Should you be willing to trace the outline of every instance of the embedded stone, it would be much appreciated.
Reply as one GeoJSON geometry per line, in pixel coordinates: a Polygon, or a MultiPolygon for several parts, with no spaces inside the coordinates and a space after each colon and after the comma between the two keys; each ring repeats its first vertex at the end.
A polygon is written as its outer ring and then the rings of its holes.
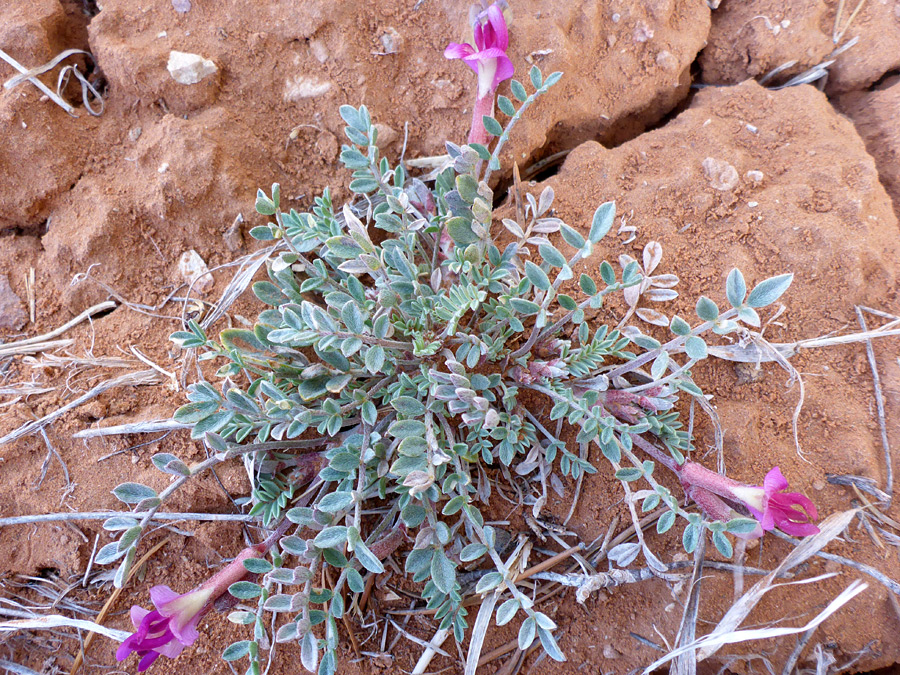
{"type": "Polygon", "coordinates": [[[167,68],[173,79],[180,84],[189,85],[197,84],[206,77],[215,73],[218,69],[214,62],[197,54],[174,51],[170,52],[167,68]]]}

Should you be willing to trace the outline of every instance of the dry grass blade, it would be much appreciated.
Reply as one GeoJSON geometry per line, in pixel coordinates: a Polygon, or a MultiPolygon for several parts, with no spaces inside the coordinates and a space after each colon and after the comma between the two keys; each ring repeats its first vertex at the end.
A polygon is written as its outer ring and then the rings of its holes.
{"type": "MultiPolygon", "coordinates": [[[[891,500],[893,489],[893,470],[890,444],[886,425],[884,403],[877,365],[871,340],[865,339],[867,357],[872,373],[877,413],[885,459],[885,487],[884,491],[888,497],[888,504],[891,500]]],[[[858,305],[855,309],[863,333],[869,332],[861,309],[858,305]]]]}
{"type": "MultiPolygon", "coordinates": [[[[41,81],[35,77],[31,77],[27,80],[35,85],[42,93],[46,95],[69,114],[74,117],[77,117],[74,107],[67,103],[41,81]]],[[[14,68],[24,75],[30,72],[0,48],[0,57],[14,68]]],[[[9,81],[4,85],[8,88],[9,81]]]]}
{"type": "Polygon", "coordinates": [[[783,358],[790,358],[797,354],[801,349],[810,349],[828,346],[861,342],[880,337],[887,337],[900,335],[900,320],[895,320],[879,328],[858,333],[834,336],[826,336],[808,339],[791,343],[768,343],[764,347],[756,339],[746,344],[738,343],[730,345],[715,345],[707,347],[709,354],[724,360],[757,364],[767,362],[777,361],[779,356],[783,358]]]}
{"type": "Polygon", "coordinates": [[[835,18],[835,22],[833,28],[833,43],[838,44],[864,5],[865,0],[860,0],[843,27],[840,27],[840,22],[843,12],[844,0],[839,0],[835,18]]]}
{"type": "Polygon", "coordinates": [[[26,71],[24,71],[8,80],[4,84],[4,89],[11,89],[26,81],[31,79],[48,71],[70,56],[80,54],[91,56],[89,52],[77,49],[69,49],[62,52],[46,63],[26,71]]]}
{"type": "Polygon", "coordinates": [[[476,675],[484,640],[500,593],[495,591],[484,598],[481,605],[471,632],[471,638],[466,660],[465,671],[465,675],[476,675]]]}
{"type": "MultiPolygon", "coordinates": [[[[120,511],[101,511],[97,512],[70,512],[6,517],[0,519],[0,527],[6,526],[50,522],[63,522],[89,520],[102,520],[123,515],[125,513],[134,518],[142,518],[148,515],[151,511],[124,512],[120,511]]],[[[253,516],[245,514],[157,512],[152,515],[152,520],[159,521],[191,520],[196,521],[241,522],[253,522],[258,520],[257,516],[253,516]]]]}
{"type": "Polygon", "coordinates": [[[791,68],[797,64],[797,60],[790,60],[783,63],[777,67],[771,70],[758,80],[758,84],[764,85],[771,80],[777,75],[791,68]]]}
{"type": "Polygon", "coordinates": [[[4,659],[0,659],[0,668],[2,668],[17,675],[41,675],[40,673],[24,666],[8,661],[4,659]]]}
{"type": "Polygon", "coordinates": [[[76,438],[90,438],[103,436],[132,434],[143,433],[152,433],[190,428],[190,424],[181,423],[171,419],[162,419],[160,420],[149,420],[140,422],[97,428],[91,428],[80,430],[72,435],[76,438]]]}
{"type": "Polygon", "coordinates": [[[653,663],[643,671],[643,675],[648,675],[653,671],[668,662],[672,658],[689,649],[701,649],[699,658],[703,658],[704,653],[714,653],[722,645],[763,639],[770,640],[774,638],[801,633],[813,630],[839,609],[868,588],[868,584],[858,579],[853,582],[842,592],[821,612],[808,623],[799,627],[768,628],[737,630],[724,633],[714,633],[702,638],[695,643],[676,650],[653,663]]]}
{"type": "Polygon", "coordinates": [[[868,493],[874,496],[880,502],[885,504],[888,500],[888,495],[878,488],[873,478],[844,474],[840,475],[832,474],[826,474],[826,478],[829,484],[850,486],[868,493]]]}
{"type": "Polygon", "coordinates": [[[33,354],[56,349],[72,346],[75,341],[71,339],[61,339],[59,340],[51,340],[43,342],[36,342],[28,344],[12,344],[0,346],[0,357],[7,357],[28,354],[33,354]]]}
{"type": "Polygon", "coordinates": [[[63,325],[47,333],[0,346],[0,356],[5,356],[5,350],[10,348],[44,342],[48,341],[60,335],[95,314],[105,311],[113,309],[117,306],[115,302],[111,301],[105,301],[89,308],[63,325]]]}
{"type": "MultiPolygon", "coordinates": [[[[131,569],[123,585],[123,587],[146,562],[159,550],[168,543],[169,539],[163,539],[151,548],[131,569]]],[[[115,588],[100,611],[97,616],[97,627],[106,630],[111,630],[106,628],[99,624],[103,622],[122,591],[122,588],[115,588]]],[[[95,633],[100,633],[106,635],[100,630],[93,630],[84,640],[81,650],[75,659],[70,675],[74,675],[80,668],[86,652],[92,641],[95,633]]],[[[131,634],[123,631],[115,631],[118,633],[123,633],[126,638],[131,634]]],[[[120,642],[125,638],[121,638],[120,642]]]]}
{"type": "Polygon", "coordinates": [[[28,304],[30,321],[33,325],[36,319],[36,306],[35,283],[35,267],[29,267],[29,271],[26,277],[26,293],[28,304]]]}
{"type": "MultiPolygon", "coordinates": [[[[237,259],[231,263],[218,267],[237,266],[238,270],[229,282],[212,311],[208,313],[200,323],[204,331],[208,328],[225,314],[230,307],[244,292],[249,286],[258,270],[262,267],[280,245],[275,245],[257,251],[237,259]]],[[[191,349],[183,362],[181,381],[182,386],[187,386],[186,375],[189,365],[195,361],[197,355],[191,349]]],[[[187,325],[185,312],[188,303],[184,303],[181,320],[183,325],[187,325]]]]}
{"type": "MultiPolygon", "coordinates": [[[[819,533],[805,539],[769,574],[758,582],[731,607],[710,635],[703,640],[715,640],[720,636],[733,633],[767,592],[773,588],[776,576],[800,564],[816,553],[843,532],[858,512],[858,508],[834,514],[821,523],[819,533]]],[[[700,652],[698,656],[702,660],[714,654],[718,647],[710,645],[700,652]]]]}
{"type": "MultiPolygon", "coordinates": [[[[863,584],[861,588],[855,582],[810,623],[800,628],[765,629],[738,631],[738,627],[767,592],[773,588],[775,579],[819,552],[827,544],[842,533],[860,510],[852,509],[847,511],[834,514],[820,523],[820,532],[799,542],[796,546],[775,569],[758,582],[732,606],[711,633],[690,644],[679,647],[655,662],[643,672],[648,673],[689,650],[698,650],[697,660],[702,661],[715,653],[721,645],[764,637],[775,637],[804,631],[819,623],[867,586],[863,584]]],[[[814,578],[787,583],[792,584],[810,583],[836,575],[827,574],[814,578]]]]}
{"type": "MultiPolygon", "coordinates": [[[[706,538],[703,534],[695,551],[694,567],[688,600],[685,606],[681,624],[674,644],[676,647],[693,643],[696,638],[696,627],[702,578],[702,572],[706,547],[706,538]]],[[[689,649],[676,658],[671,669],[672,675],[696,675],[697,669],[697,655],[695,649],[689,649]]]]}
{"type": "MultiPolygon", "coordinates": [[[[900,583],[892,579],[873,567],[838,555],[819,551],[815,553],[816,556],[826,560],[834,561],[866,574],[882,584],[896,596],[900,598],[900,583]]],[[[790,542],[795,545],[799,545],[799,541],[779,532],[775,531],[772,533],[780,538],[790,542]]],[[[896,597],[891,596],[892,603],[897,603],[896,597]]],[[[898,618],[900,618],[900,611],[898,611],[898,618]]]]}
{"type": "Polygon", "coordinates": [[[238,266],[238,271],[224,290],[213,311],[206,316],[201,323],[203,328],[207,328],[224,315],[227,310],[244,292],[250,284],[257,271],[263,266],[278,245],[256,251],[240,258],[226,266],[238,266]]]}
{"type": "Polygon", "coordinates": [[[0,388],[0,395],[21,396],[25,396],[50,392],[54,390],[54,387],[44,387],[32,382],[22,382],[0,388]]]}
{"type": "Polygon", "coordinates": [[[108,628],[91,621],[76,619],[60,615],[50,615],[37,618],[6,621],[0,622],[0,632],[11,632],[21,630],[38,630],[65,627],[72,627],[101,634],[116,641],[121,642],[131,634],[129,632],[108,628]]]}
{"type": "Polygon", "coordinates": [[[440,651],[440,648],[450,634],[450,631],[446,629],[440,629],[435,634],[430,642],[426,644],[426,649],[420,657],[410,675],[424,675],[424,674],[435,654],[440,651]]]}
{"type": "Polygon", "coordinates": [[[35,432],[72,410],[108,390],[121,386],[137,386],[157,384],[162,381],[161,375],[156,371],[151,369],[127,374],[102,382],[78,398],[37,420],[25,424],[0,438],[0,446],[35,432]]]}

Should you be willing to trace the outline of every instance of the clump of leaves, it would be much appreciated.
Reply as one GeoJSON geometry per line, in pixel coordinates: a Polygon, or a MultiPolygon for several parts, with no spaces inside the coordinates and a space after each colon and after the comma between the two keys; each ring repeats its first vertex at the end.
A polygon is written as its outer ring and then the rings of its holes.
{"type": "MultiPolygon", "coordinates": [[[[283,539],[272,563],[253,562],[260,577],[231,589],[237,599],[257,599],[257,610],[239,610],[231,618],[254,626],[254,638],[228,647],[226,658],[251,657],[249,673],[259,673],[259,649],[268,645],[263,612],[283,612],[289,619],[278,628],[275,641],[300,641],[305,668],[333,674],[337,661],[337,621],[344,617],[344,591],[363,592],[366,575],[382,573],[384,560],[409,536],[414,543],[404,564],[441,626],[462,640],[467,626],[466,595],[490,593],[500,599],[495,616],[499,625],[520,616],[519,645],[524,651],[537,639],[552,659],[565,659],[553,636],[555,625],[515,583],[516,573],[504,558],[497,529],[486,523],[482,511],[497,484],[534,473],[532,502],[539,511],[552,473],[573,478],[603,468],[622,481],[632,517],[663,504],[670,510],[659,519],[659,532],[670,529],[679,515],[688,521],[682,541],[690,552],[707,529],[724,555],[732,552],[725,532],[746,533],[757,526],[753,519],[710,522],[683,509],[674,495],[654,479],[655,462],[637,457],[634,446],[654,448],[675,471],[692,445],[674,407],[680,394],[703,398],[689,372],[707,353],[702,333],[735,331],[738,319],[758,326],[755,309],[775,301],[791,283],[788,275],[763,281],[748,297],[742,276],[735,270],[729,278],[727,296],[733,307],[722,313],[711,299],[700,298],[695,325],[677,316],[666,322],[674,336],[664,344],[640,332],[590,324],[585,311],[601,307],[608,295],[626,292],[632,310],[640,294],[670,287],[669,277],[648,277],[659,262],[655,249],[645,255],[644,266],[622,258],[620,274],[607,261],[597,264],[591,254],[613,225],[616,205],[604,202],[582,230],[571,227],[552,215],[553,190],[528,198],[524,222],[503,221],[516,240],[500,248],[492,211],[494,196],[480,169],[495,170],[499,148],[510,132],[490,117],[483,126],[502,141],[492,155],[483,145],[446,145],[451,163],[427,185],[378,154],[376,129],[366,108],[342,107],[348,139],[340,158],[353,173],[349,188],[361,198],[336,212],[327,190],[308,214],[282,210],[279,185],[257,196],[256,209],[273,220],[250,231],[257,240],[279,242],[268,268],[269,280],[257,282],[252,290],[266,305],[252,330],[228,329],[212,340],[196,322],[172,336],[180,345],[201,349],[203,359],[224,360],[219,389],[205,382],[195,385],[175,419],[192,424],[192,437],[207,440],[220,462],[241,453],[254,482],[251,509],[268,527],[286,517],[301,528],[283,539]],[[525,389],[552,403],[550,418],[577,427],[576,449],[568,446],[523,402],[525,389]],[[475,587],[462,585],[461,567],[483,569],[475,587]],[[579,268],[577,298],[560,290],[579,268]],[[330,588],[317,587],[324,567],[334,569],[330,588]],[[300,588],[294,593],[273,593],[275,585],[300,588]],[[637,493],[629,487],[641,478],[649,487],[637,493]]],[[[514,80],[511,88],[522,107],[501,96],[499,107],[515,122],[525,108],[560,77],[556,72],[544,81],[536,67],[531,73],[534,94],[514,80]]],[[[132,554],[141,530],[132,521],[112,524],[128,535],[105,548],[104,560],[132,554]]],[[[149,488],[129,484],[125,501],[156,509],[162,499],[149,488]]],[[[651,567],[665,568],[639,537],[639,544],[616,554],[624,566],[642,551],[651,567]]],[[[158,466],[185,479],[196,473],[168,454],[158,466]]]]}

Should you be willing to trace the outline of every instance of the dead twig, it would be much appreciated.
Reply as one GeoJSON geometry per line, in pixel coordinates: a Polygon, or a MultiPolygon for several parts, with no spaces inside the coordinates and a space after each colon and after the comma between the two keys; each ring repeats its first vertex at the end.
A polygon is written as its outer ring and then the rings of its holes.
{"type": "MultiPolygon", "coordinates": [[[[70,115],[77,118],[74,107],[69,104],[65,101],[42,82],[34,76],[30,76],[26,79],[36,86],[40,91],[46,95],[70,115]]],[[[23,66],[1,49],[0,50],[0,57],[10,65],[24,75],[28,75],[30,71],[23,66]]],[[[9,80],[3,86],[8,89],[10,81],[9,80]]]]}
{"type": "Polygon", "coordinates": [[[160,383],[161,379],[160,374],[153,369],[125,374],[103,382],[99,384],[78,398],[37,420],[25,424],[0,438],[0,446],[35,432],[49,424],[68,412],[101,394],[111,389],[121,386],[140,386],[160,383]]]}
{"type": "Polygon", "coordinates": [[[122,435],[144,433],[152,433],[190,428],[193,425],[177,422],[171,419],[161,419],[97,428],[90,428],[81,430],[73,434],[73,438],[90,438],[114,435],[122,435]]]}
{"type": "MultiPolygon", "coordinates": [[[[39,523],[91,520],[104,520],[112,517],[127,516],[139,519],[148,515],[150,511],[135,512],[123,511],[100,511],[98,512],[81,512],[59,513],[19,516],[0,518],[0,527],[6,526],[39,523]]],[[[202,521],[253,522],[258,521],[258,517],[244,514],[191,513],[169,512],[156,512],[151,520],[165,521],[182,520],[202,521]]]]}
{"type": "MultiPolygon", "coordinates": [[[[880,379],[871,339],[866,338],[865,343],[867,357],[872,373],[877,413],[885,459],[885,487],[884,491],[888,498],[888,505],[891,501],[893,490],[893,471],[890,444],[888,437],[885,417],[884,402],[881,388],[880,379]]],[[[869,332],[860,306],[855,307],[860,326],[864,334],[869,332]]],[[[864,0],[861,0],[851,19],[863,4],[864,0]]]]}
{"type": "Polygon", "coordinates": [[[113,309],[117,306],[115,302],[111,301],[105,301],[89,308],[63,325],[47,333],[37,336],[6,344],[0,346],[0,357],[7,356],[7,350],[27,345],[32,345],[36,343],[46,342],[62,334],[71,328],[92,316],[98,313],[113,309]]]}
{"type": "MultiPolygon", "coordinates": [[[[706,536],[704,532],[700,537],[694,553],[694,566],[688,598],[684,609],[681,623],[673,644],[675,648],[692,644],[696,638],[696,627],[702,578],[702,571],[705,558],[706,542],[706,536]]],[[[696,675],[697,669],[697,654],[695,649],[688,649],[675,659],[671,671],[674,675],[696,675]]]]}

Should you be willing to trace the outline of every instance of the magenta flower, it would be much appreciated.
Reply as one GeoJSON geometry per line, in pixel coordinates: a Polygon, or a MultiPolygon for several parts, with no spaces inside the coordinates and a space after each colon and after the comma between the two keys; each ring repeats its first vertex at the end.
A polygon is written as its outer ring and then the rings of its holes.
{"type": "Polygon", "coordinates": [[[721,475],[693,462],[686,462],[677,470],[686,494],[696,502],[707,515],[714,519],[724,521],[741,515],[733,507],[744,507],[761,525],[755,532],[743,536],[750,538],[761,536],[763,531],[770,531],[777,528],[788,534],[800,536],[807,536],[818,533],[819,529],[811,522],[818,518],[817,510],[811,500],[802,494],[784,492],[790,485],[777,466],[767,473],[763,486],[750,486],[721,475]]]}
{"type": "Polygon", "coordinates": [[[450,43],[443,54],[447,59],[461,59],[478,75],[478,88],[473,114],[473,122],[468,142],[488,143],[488,136],[481,120],[484,115],[492,116],[495,91],[501,82],[512,77],[514,73],[514,66],[506,54],[509,40],[507,26],[501,10],[496,4],[492,4],[487,11],[476,17],[474,28],[475,47],[467,43],[450,43]]]}
{"type": "Polygon", "coordinates": [[[180,595],[171,590],[168,586],[162,585],[151,588],[150,595],[155,608],[151,611],[138,606],[132,606],[130,616],[136,631],[121,644],[116,654],[117,661],[124,661],[133,652],[141,658],[137,670],[145,672],[161,654],[175,659],[186,646],[193,644],[199,636],[197,626],[200,620],[213,606],[215,600],[226,593],[230,585],[245,578],[250,574],[243,565],[244,560],[258,557],[267,550],[258,545],[245,549],[229,564],[193,591],[180,595]]]}
{"type": "Polygon", "coordinates": [[[513,77],[515,67],[505,53],[508,47],[508,32],[505,20],[501,11],[496,4],[492,4],[486,12],[487,22],[483,24],[479,17],[474,27],[474,35],[475,47],[467,43],[450,43],[443,54],[449,59],[462,59],[478,76],[478,97],[482,98],[490,93],[495,92],[500,82],[513,77]]]}
{"type": "Polygon", "coordinates": [[[816,507],[810,499],[799,493],[783,492],[789,488],[789,484],[777,465],[767,473],[762,487],[735,488],[733,492],[741,499],[756,519],[760,521],[763,530],[768,531],[777,528],[788,534],[800,536],[808,536],[819,532],[819,528],[812,523],[818,516],[816,507]]]}

